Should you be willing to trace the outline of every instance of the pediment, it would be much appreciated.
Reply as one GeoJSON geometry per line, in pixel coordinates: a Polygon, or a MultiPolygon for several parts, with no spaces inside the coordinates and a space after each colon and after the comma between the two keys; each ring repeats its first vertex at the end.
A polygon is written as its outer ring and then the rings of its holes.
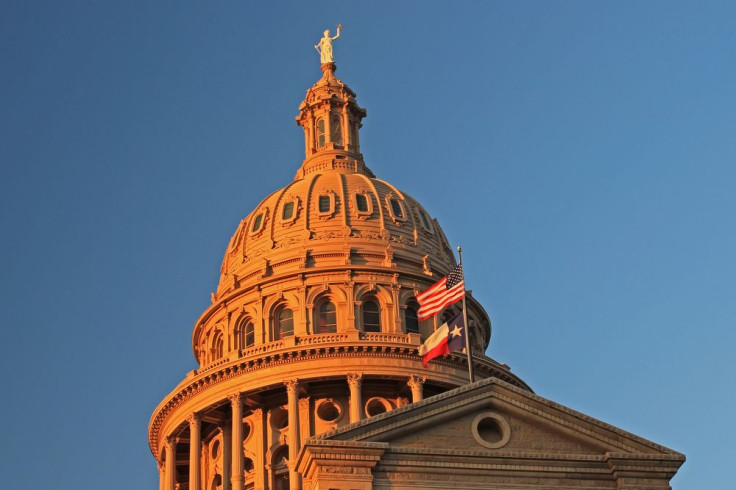
{"type": "Polygon", "coordinates": [[[684,455],[511,385],[495,378],[489,378],[350,425],[336,431],[315,437],[322,440],[388,443],[391,448],[449,453],[473,451],[482,453],[547,457],[576,455],[581,457],[630,454],[672,457],[684,460],[684,455]]]}

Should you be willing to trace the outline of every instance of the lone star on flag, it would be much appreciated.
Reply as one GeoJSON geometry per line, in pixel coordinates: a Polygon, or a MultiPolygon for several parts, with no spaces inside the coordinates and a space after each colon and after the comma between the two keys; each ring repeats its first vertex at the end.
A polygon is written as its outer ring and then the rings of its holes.
{"type": "Polygon", "coordinates": [[[456,324],[455,327],[450,333],[452,337],[456,337],[462,335],[462,331],[456,324]]]}

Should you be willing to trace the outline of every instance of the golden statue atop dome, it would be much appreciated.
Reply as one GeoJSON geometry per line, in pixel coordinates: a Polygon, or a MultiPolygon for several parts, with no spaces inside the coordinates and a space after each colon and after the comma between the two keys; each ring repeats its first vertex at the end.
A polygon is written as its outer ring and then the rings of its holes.
{"type": "Polygon", "coordinates": [[[342,28],[342,24],[338,24],[336,36],[330,38],[330,31],[325,29],[324,33],[323,38],[321,38],[318,44],[314,46],[316,50],[320,53],[321,61],[322,64],[330,63],[334,63],[334,58],[333,54],[332,41],[333,41],[340,37],[340,32],[342,28]]]}

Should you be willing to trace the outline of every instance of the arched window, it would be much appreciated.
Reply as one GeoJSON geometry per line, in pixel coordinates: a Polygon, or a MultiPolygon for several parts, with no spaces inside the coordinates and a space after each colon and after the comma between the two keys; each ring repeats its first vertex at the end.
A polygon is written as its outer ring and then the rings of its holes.
{"type": "Polygon", "coordinates": [[[317,133],[318,147],[321,147],[325,145],[325,123],[324,119],[319,119],[317,122],[317,133]]]}
{"type": "Polygon", "coordinates": [[[245,325],[244,334],[244,347],[249,347],[254,345],[254,337],[255,331],[253,322],[249,322],[245,325]]]}
{"type": "Polygon", "coordinates": [[[418,309],[417,305],[413,302],[410,302],[406,307],[404,316],[405,328],[407,333],[419,333],[419,322],[417,313],[418,309]]]}
{"type": "Polygon", "coordinates": [[[337,329],[336,307],[331,301],[327,300],[319,305],[317,309],[314,328],[314,333],[318,334],[327,333],[335,333],[337,329]]]}
{"type": "Polygon", "coordinates": [[[276,311],[274,319],[274,340],[279,340],[294,335],[293,318],[293,313],[289,308],[283,307],[276,311]]]}
{"type": "Polygon", "coordinates": [[[380,309],[378,304],[374,299],[369,299],[363,303],[362,312],[363,328],[364,332],[381,332],[380,309]]]}
{"type": "Polygon", "coordinates": [[[342,146],[342,132],[340,119],[337,115],[332,118],[331,124],[332,138],[332,142],[338,145],[342,146]]]}
{"type": "Polygon", "coordinates": [[[254,343],[254,324],[248,318],[244,318],[237,325],[234,333],[235,349],[243,349],[252,346],[254,343]]]}
{"type": "Polygon", "coordinates": [[[224,346],[224,342],[222,333],[218,331],[215,335],[212,346],[212,353],[213,361],[219,359],[223,357],[224,346]]]}

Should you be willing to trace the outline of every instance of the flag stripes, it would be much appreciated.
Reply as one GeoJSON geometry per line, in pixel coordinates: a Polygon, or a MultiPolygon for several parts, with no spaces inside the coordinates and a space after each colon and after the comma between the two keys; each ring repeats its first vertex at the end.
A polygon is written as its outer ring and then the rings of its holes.
{"type": "Polygon", "coordinates": [[[452,270],[448,276],[443,278],[428,289],[416,295],[420,307],[417,313],[420,321],[431,317],[441,312],[444,308],[457,302],[463,298],[464,294],[464,282],[461,265],[452,270]]]}

